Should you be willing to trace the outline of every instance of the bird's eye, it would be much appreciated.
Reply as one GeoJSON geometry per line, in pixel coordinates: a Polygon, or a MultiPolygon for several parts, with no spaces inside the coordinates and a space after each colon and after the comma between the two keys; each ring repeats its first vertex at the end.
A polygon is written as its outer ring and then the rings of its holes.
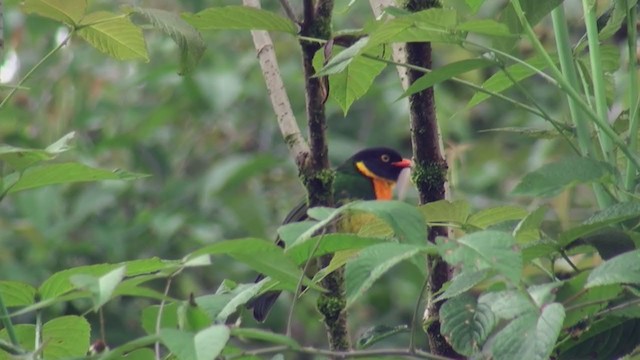
{"type": "Polygon", "coordinates": [[[384,162],[389,162],[390,158],[388,154],[384,154],[382,155],[381,156],[381,160],[384,162]]]}

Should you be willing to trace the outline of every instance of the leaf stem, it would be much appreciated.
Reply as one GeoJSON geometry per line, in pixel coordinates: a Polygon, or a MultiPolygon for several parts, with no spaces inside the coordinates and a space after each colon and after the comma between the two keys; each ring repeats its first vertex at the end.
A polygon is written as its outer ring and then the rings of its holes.
{"type": "Polygon", "coordinates": [[[19,347],[19,344],[16,333],[9,314],[3,300],[2,294],[0,292],[0,317],[3,326],[7,331],[11,344],[16,347],[19,347]]]}
{"type": "Polygon", "coordinates": [[[420,306],[423,300],[425,292],[426,292],[429,285],[429,276],[427,275],[420,290],[416,303],[412,317],[411,329],[410,333],[409,344],[409,352],[413,353],[416,351],[415,346],[415,338],[417,326],[418,319],[418,315],[420,308],[420,306]]]}
{"type": "Polygon", "coordinates": [[[13,96],[39,67],[58,51],[67,43],[74,33],[76,29],[72,29],[62,41],[29,70],[25,76],[20,80],[16,86],[12,88],[8,95],[0,103],[0,109],[4,107],[6,104],[13,96]]]}

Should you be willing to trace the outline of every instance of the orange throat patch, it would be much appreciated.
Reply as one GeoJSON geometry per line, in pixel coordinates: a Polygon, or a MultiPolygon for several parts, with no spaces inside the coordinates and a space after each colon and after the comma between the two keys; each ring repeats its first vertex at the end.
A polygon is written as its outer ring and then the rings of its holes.
{"type": "Polygon", "coordinates": [[[359,172],[365,176],[371,179],[374,189],[375,196],[377,200],[391,200],[393,196],[393,190],[396,183],[383,178],[377,176],[373,173],[365,166],[363,162],[357,162],[355,165],[359,172]]]}

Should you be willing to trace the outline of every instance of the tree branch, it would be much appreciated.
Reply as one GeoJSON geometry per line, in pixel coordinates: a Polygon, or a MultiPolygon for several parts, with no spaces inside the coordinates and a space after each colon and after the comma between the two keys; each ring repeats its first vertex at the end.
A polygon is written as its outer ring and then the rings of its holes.
{"type": "MultiPolygon", "coordinates": [[[[436,116],[434,94],[432,87],[412,95],[409,97],[411,124],[411,137],[413,149],[414,161],[412,172],[412,177],[418,189],[421,204],[446,199],[447,164],[443,155],[443,147],[436,116]]],[[[437,354],[452,357],[460,357],[447,342],[441,333],[438,315],[442,302],[430,302],[426,305],[424,320],[428,325],[427,334],[431,351],[437,354]]],[[[427,260],[427,266],[430,270],[428,291],[432,294],[440,290],[450,277],[450,267],[438,256],[429,256],[427,260]]],[[[431,69],[432,65],[432,57],[431,43],[427,42],[407,43],[407,63],[431,69]]],[[[404,7],[409,11],[416,12],[440,6],[437,0],[408,0],[404,7]]],[[[432,242],[439,236],[448,237],[448,229],[444,227],[433,227],[429,229],[428,240],[432,242]]],[[[414,82],[422,76],[422,72],[410,70],[408,74],[410,83],[414,82]]],[[[433,297],[427,296],[428,300],[433,297]]]]}
{"type": "MultiPolygon", "coordinates": [[[[295,161],[299,169],[303,167],[310,150],[308,145],[301,133],[294,116],[292,108],[284,86],[275,54],[273,43],[268,32],[255,30],[251,32],[262,71],[281,133],[292,157],[295,161]]],[[[260,8],[260,4],[259,0],[243,0],[243,5],[253,7],[260,8]]]]}

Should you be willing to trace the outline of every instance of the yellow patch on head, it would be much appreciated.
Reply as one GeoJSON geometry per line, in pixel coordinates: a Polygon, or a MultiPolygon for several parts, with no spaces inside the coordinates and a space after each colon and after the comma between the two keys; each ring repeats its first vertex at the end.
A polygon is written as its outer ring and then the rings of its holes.
{"type": "Polygon", "coordinates": [[[361,174],[371,179],[374,187],[374,192],[377,200],[391,200],[392,198],[395,182],[380,177],[376,175],[368,169],[364,163],[365,162],[356,162],[356,167],[361,174]]]}

